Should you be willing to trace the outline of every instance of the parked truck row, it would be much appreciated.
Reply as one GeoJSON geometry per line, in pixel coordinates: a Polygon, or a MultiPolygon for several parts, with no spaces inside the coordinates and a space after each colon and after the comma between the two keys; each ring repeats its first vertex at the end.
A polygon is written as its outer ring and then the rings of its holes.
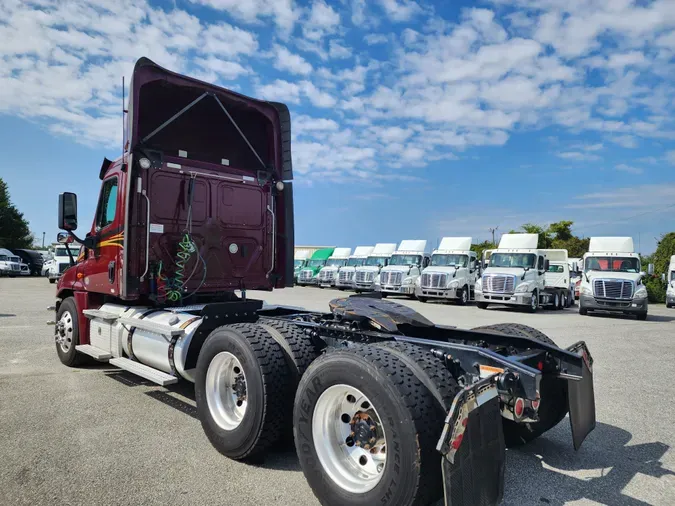
{"type": "MultiPolygon", "coordinates": [[[[566,249],[538,249],[538,234],[503,234],[497,248],[484,251],[481,259],[471,249],[472,237],[443,237],[436,250],[428,254],[425,240],[404,240],[399,245],[388,243],[357,247],[352,256],[348,247],[316,251],[299,275],[297,284],[353,290],[358,293],[379,292],[384,298],[395,295],[415,298],[423,303],[432,300],[454,301],[462,306],[474,300],[478,308],[485,309],[494,304],[513,306],[532,312],[541,308],[557,310],[573,306],[578,298],[580,314],[585,315],[592,311],[605,311],[635,315],[640,319],[646,319],[648,310],[647,291],[642,281],[645,274],[641,270],[639,255],[634,250],[632,238],[626,237],[591,237],[589,251],[581,258],[569,258],[566,249]]],[[[671,264],[668,277],[667,307],[675,306],[675,277],[671,264]]]]}

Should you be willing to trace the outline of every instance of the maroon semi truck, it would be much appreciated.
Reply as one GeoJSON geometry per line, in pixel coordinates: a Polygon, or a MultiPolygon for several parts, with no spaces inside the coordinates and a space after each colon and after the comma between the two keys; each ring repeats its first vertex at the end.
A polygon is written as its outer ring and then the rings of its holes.
{"type": "Polygon", "coordinates": [[[292,287],[294,237],[290,114],[283,104],[257,100],[166,70],[143,57],[136,63],[130,89],[123,154],[115,161],[104,160],[100,170],[101,190],[93,224],[84,237],[77,237],[77,198],[72,192],[59,195],[60,242],[82,242],[82,252],[57,283],[55,348],[63,364],[76,367],[94,358],[166,387],[179,381],[193,381],[199,419],[213,447],[230,458],[245,460],[263,457],[279,439],[294,438],[303,471],[319,502],[326,505],[429,504],[443,497],[448,505],[492,505],[501,502],[504,484],[505,446],[526,444],[569,417],[575,449],[595,426],[592,359],[583,341],[563,350],[535,328],[515,324],[491,325],[468,330],[436,325],[409,308],[371,295],[335,299],[326,313],[271,305],[247,297],[247,291],[292,287]]]}

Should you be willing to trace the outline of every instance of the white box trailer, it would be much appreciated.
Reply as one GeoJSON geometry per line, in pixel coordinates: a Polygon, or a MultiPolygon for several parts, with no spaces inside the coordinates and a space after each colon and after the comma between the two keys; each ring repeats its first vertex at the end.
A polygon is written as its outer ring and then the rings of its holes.
{"type": "Polygon", "coordinates": [[[584,272],[580,286],[579,311],[580,315],[587,315],[589,311],[604,311],[636,315],[641,320],[646,320],[648,313],[648,295],[647,290],[642,281],[645,274],[641,271],[640,256],[635,251],[632,237],[591,237],[589,245],[589,250],[584,256],[584,272]]]}
{"type": "Polygon", "coordinates": [[[472,237],[443,237],[437,249],[433,251],[431,258],[430,265],[424,269],[416,284],[415,293],[420,302],[425,302],[431,298],[456,301],[463,305],[470,301],[475,299],[475,286],[477,278],[480,274],[480,263],[477,259],[477,254],[471,250],[472,237]]]}
{"type": "Polygon", "coordinates": [[[666,279],[668,284],[667,283],[666,302],[666,307],[669,308],[675,307],[675,255],[671,256],[666,279]]]}
{"type": "Polygon", "coordinates": [[[319,271],[319,275],[318,283],[320,288],[331,287],[335,286],[336,281],[338,277],[339,270],[346,265],[352,252],[351,248],[336,248],[327,261],[325,266],[319,271]]]}
{"type": "Polygon", "coordinates": [[[476,284],[476,294],[477,306],[484,310],[491,304],[501,304],[521,306],[534,313],[541,307],[549,307],[553,309],[561,309],[569,305],[569,268],[566,250],[547,250],[538,248],[538,234],[504,234],[501,239],[498,248],[492,252],[489,265],[484,271],[480,279],[476,284]],[[556,270],[562,270],[559,280],[553,281],[559,276],[550,276],[547,284],[546,275],[550,267],[549,251],[551,256],[560,262],[556,270]]]}
{"type": "Polygon", "coordinates": [[[387,265],[391,257],[398,247],[395,243],[377,243],[375,247],[362,266],[356,268],[353,287],[355,291],[360,292],[373,291],[375,286],[375,278],[380,273],[381,269],[387,265]]]}
{"type": "Polygon", "coordinates": [[[402,240],[398,248],[391,257],[387,266],[383,267],[379,275],[375,279],[375,290],[381,292],[383,297],[390,295],[404,295],[414,298],[414,293],[415,283],[422,271],[429,263],[430,256],[426,251],[427,240],[402,240]]]}
{"type": "Polygon", "coordinates": [[[341,290],[350,289],[354,289],[354,279],[356,268],[364,265],[367,259],[374,250],[374,246],[357,246],[344,267],[340,268],[335,286],[341,290]]]}

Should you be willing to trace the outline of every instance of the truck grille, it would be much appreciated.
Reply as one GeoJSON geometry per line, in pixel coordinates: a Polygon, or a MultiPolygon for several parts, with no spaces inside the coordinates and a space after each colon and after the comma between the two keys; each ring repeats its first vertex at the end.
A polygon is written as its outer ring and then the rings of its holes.
{"type": "Polygon", "coordinates": [[[445,288],[447,285],[447,274],[443,273],[424,273],[421,277],[421,287],[426,288],[445,288]]]}
{"type": "Polygon", "coordinates": [[[338,277],[339,281],[344,283],[345,282],[351,282],[354,276],[354,271],[340,271],[338,277]]]}
{"type": "Polygon", "coordinates": [[[375,273],[374,272],[364,271],[357,271],[355,277],[355,281],[358,283],[372,283],[374,279],[375,275],[375,273]]]}
{"type": "Polygon", "coordinates": [[[70,266],[68,263],[62,263],[60,264],[59,265],[59,274],[61,274],[65,272],[70,266]]]}
{"type": "Polygon", "coordinates": [[[335,271],[333,270],[323,270],[319,273],[319,277],[320,281],[324,282],[333,281],[335,277],[335,271]]]}
{"type": "Polygon", "coordinates": [[[596,279],[594,282],[594,290],[595,296],[600,298],[615,299],[619,300],[624,299],[632,300],[634,287],[632,281],[628,280],[618,280],[596,279]]]}
{"type": "Polygon", "coordinates": [[[299,280],[306,281],[310,281],[313,277],[313,271],[311,270],[302,270],[299,275],[299,280]]]}
{"type": "Polygon", "coordinates": [[[20,265],[13,263],[11,265],[11,270],[16,271],[20,271],[20,265]]]}
{"type": "Polygon", "coordinates": [[[402,281],[403,273],[401,272],[382,272],[381,275],[381,279],[380,281],[381,285],[396,286],[401,285],[402,281]]]}
{"type": "Polygon", "coordinates": [[[491,293],[514,293],[515,285],[515,276],[507,275],[487,275],[483,277],[483,291],[491,293]]]}

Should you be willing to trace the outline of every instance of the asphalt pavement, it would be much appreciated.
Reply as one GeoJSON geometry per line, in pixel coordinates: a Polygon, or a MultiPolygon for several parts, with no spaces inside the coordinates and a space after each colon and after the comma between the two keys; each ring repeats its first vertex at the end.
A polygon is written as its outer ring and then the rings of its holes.
{"type": "MultiPolygon", "coordinates": [[[[192,385],[183,383],[165,389],[104,364],[77,369],[66,368],[58,361],[53,340],[53,328],[44,324],[54,316],[44,309],[54,303],[55,289],[45,278],[0,278],[0,505],[198,505],[313,505],[318,503],[307,486],[292,448],[280,448],[259,465],[242,464],[223,457],[210,446],[196,417],[192,385]]],[[[537,440],[520,449],[507,451],[505,505],[675,505],[675,311],[652,305],[648,321],[640,322],[631,317],[579,316],[576,307],[560,311],[544,311],[532,315],[497,307],[488,310],[400,299],[434,322],[468,328],[493,323],[511,322],[528,324],[541,330],[563,347],[585,339],[595,360],[594,375],[598,425],[578,452],[573,450],[568,419],[537,440]]],[[[309,288],[296,288],[269,293],[248,293],[271,303],[292,305],[327,311],[329,299],[347,295],[338,291],[309,288]]]]}

